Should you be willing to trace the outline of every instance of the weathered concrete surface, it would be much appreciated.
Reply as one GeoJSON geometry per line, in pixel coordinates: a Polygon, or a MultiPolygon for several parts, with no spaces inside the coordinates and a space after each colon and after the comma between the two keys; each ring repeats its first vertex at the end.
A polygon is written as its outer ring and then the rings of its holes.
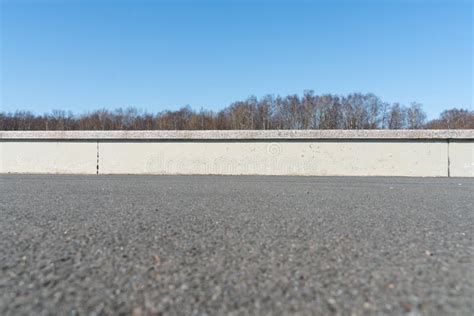
{"type": "Polygon", "coordinates": [[[132,139],[137,140],[239,140],[284,139],[292,140],[305,139],[340,139],[344,140],[351,139],[433,139],[437,140],[444,139],[469,139],[474,140],[474,130],[207,130],[203,131],[0,131],[0,139],[40,139],[81,140],[90,139],[99,140],[103,139],[126,140],[132,139]]]}
{"type": "Polygon", "coordinates": [[[4,142],[0,141],[0,173],[30,173],[73,174],[95,174],[97,171],[97,142],[70,142],[48,141],[38,141],[4,142]]]}
{"type": "Polygon", "coordinates": [[[449,162],[450,176],[455,177],[474,177],[474,142],[472,141],[452,140],[449,144],[449,162]]]}
{"type": "Polygon", "coordinates": [[[345,315],[474,315],[474,246],[473,237],[474,216],[474,179],[434,178],[243,177],[179,176],[15,176],[0,176],[0,315],[345,315]]]}
{"type": "Polygon", "coordinates": [[[111,142],[101,141],[99,145],[99,173],[104,174],[211,174],[234,175],[337,175],[360,176],[448,176],[447,147],[446,142],[420,141],[407,142],[401,141],[302,142],[183,142],[111,142]]]}
{"type": "Polygon", "coordinates": [[[359,176],[455,176],[474,177],[474,158],[472,154],[474,141],[474,130],[272,130],[268,131],[100,131],[0,132],[1,173],[56,173],[79,174],[166,174],[283,175],[336,175],[359,176]]]}

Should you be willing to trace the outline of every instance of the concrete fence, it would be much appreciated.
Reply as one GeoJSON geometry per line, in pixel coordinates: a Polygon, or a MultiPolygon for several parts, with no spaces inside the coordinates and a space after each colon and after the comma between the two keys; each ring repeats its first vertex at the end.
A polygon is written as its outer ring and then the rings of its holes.
{"type": "Polygon", "coordinates": [[[231,175],[286,175],[349,176],[397,176],[474,177],[474,130],[287,130],[273,131],[45,131],[0,131],[0,173],[100,174],[208,174],[231,175]]]}

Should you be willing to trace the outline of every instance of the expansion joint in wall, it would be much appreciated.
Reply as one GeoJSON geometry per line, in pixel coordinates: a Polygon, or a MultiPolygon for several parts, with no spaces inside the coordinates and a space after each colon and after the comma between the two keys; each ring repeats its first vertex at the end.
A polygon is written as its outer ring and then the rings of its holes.
{"type": "Polygon", "coordinates": [[[447,175],[448,177],[452,176],[450,174],[450,147],[449,149],[450,145],[450,140],[448,137],[447,142],[447,175]]]}
{"type": "Polygon", "coordinates": [[[99,141],[97,141],[97,154],[96,158],[97,156],[96,165],[96,173],[98,176],[99,172],[99,141]]]}

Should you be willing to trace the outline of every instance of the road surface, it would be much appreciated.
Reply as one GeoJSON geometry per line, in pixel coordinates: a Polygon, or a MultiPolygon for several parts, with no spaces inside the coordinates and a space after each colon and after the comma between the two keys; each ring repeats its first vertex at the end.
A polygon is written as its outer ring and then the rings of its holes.
{"type": "Polygon", "coordinates": [[[249,177],[219,176],[66,176],[0,175],[0,315],[101,314],[145,315],[164,314],[179,315],[254,314],[258,315],[299,314],[324,314],[359,315],[373,314],[446,315],[474,315],[474,249],[473,238],[474,216],[474,180],[447,178],[249,177]]]}

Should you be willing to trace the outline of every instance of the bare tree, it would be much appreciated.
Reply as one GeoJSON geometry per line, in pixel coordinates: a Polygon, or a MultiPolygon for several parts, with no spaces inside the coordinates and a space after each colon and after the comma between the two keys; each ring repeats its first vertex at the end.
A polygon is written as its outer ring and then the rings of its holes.
{"type": "Polygon", "coordinates": [[[389,129],[400,129],[405,128],[406,124],[406,109],[398,103],[394,103],[391,107],[389,114],[388,125],[389,129]]]}
{"type": "Polygon", "coordinates": [[[474,129],[474,111],[470,111],[466,109],[460,109],[455,108],[443,111],[438,119],[432,120],[426,124],[425,128],[434,129],[474,129]]]}
{"type": "Polygon", "coordinates": [[[410,129],[418,129],[423,128],[425,122],[426,116],[425,112],[422,110],[422,106],[420,103],[412,102],[410,106],[406,111],[406,117],[409,130],[410,129]]]}
{"type": "Polygon", "coordinates": [[[425,124],[426,116],[420,103],[412,103],[408,108],[398,103],[388,104],[373,94],[354,93],[344,96],[328,94],[317,95],[311,90],[306,90],[301,98],[297,95],[279,96],[266,95],[260,99],[252,96],[243,101],[235,102],[216,113],[202,108],[195,112],[189,105],[174,111],[163,111],[153,114],[131,107],[125,109],[119,108],[113,111],[103,109],[76,116],[71,111],[58,110],[42,115],[36,115],[27,111],[17,111],[13,113],[0,113],[0,129],[6,130],[168,130],[242,129],[372,129],[385,128],[396,129],[409,128],[413,129],[424,128],[474,128],[474,115],[472,111],[461,109],[452,109],[443,112],[440,117],[425,124]]]}

